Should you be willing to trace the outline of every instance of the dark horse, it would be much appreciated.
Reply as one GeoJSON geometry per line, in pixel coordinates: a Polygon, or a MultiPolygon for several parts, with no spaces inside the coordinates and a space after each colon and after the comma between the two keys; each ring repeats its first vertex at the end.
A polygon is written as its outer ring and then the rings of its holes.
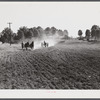
{"type": "Polygon", "coordinates": [[[26,49],[26,51],[29,46],[29,42],[25,43],[24,45],[26,49]]]}
{"type": "Polygon", "coordinates": [[[25,47],[27,51],[28,47],[32,49],[34,48],[34,42],[33,40],[31,44],[28,43],[30,42],[26,42],[25,45],[23,42],[21,43],[22,49],[25,47]]]}
{"type": "Polygon", "coordinates": [[[33,42],[29,45],[32,50],[34,47],[34,41],[31,41],[33,42]]]}
{"type": "Polygon", "coordinates": [[[44,47],[48,47],[50,45],[48,43],[44,41],[45,42],[41,43],[41,46],[44,47]]]}

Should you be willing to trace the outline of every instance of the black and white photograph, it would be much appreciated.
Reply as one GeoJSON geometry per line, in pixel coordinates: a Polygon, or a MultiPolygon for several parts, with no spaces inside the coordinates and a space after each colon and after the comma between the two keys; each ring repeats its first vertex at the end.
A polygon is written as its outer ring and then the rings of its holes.
{"type": "MultiPolygon", "coordinates": [[[[16,90],[22,89],[41,90],[45,89],[47,90],[55,90],[53,89],[60,90],[77,90],[75,89],[82,90],[91,90],[100,89],[100,2],[58,2],[53,2],[0,2],[0,90],[5,89],[18,89],[16,90]]],[[[52,93],[56,93],[55,91],[52,93]]]]}

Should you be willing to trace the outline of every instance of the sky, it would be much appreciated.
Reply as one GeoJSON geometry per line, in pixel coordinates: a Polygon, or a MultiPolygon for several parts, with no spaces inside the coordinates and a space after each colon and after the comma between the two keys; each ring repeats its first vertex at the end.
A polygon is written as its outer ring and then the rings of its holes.
{"type": "Polygon", "coordinates": [[[68,30],[69,34],[69,36],[76,37],[78,36],[78,31],[80,28],[83,32],[84,35],[86,30],[87,29],[91,29],[92,25],[99,25],[100,27],[100,2],[0,2],[0,32],[6,27],[8,27],[8,22],[12,22],[11,29],[16,33],[19,28],[19,27],[23,26],[27,26],[28,28],[40,26],[43,28],[55,26],[57,29],[68,30]]]}

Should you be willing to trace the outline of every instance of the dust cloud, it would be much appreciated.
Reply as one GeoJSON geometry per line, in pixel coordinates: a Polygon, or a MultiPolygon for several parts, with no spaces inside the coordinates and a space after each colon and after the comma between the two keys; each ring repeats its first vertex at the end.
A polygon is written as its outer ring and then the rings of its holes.
{"type": "Polygon", "coordinates": [[[50,36],[45,35],[41,38],[43,39],[34,39],[34,38],[30,40],[31,41],[29,42],[34,41],[34,49],[38,49],[41,48],[41,43],[45,42],[44,41],[49,44],[49,47],[52,46],[56,45],[60,40],[61,42],[62,36],[60,36],[57,34],[53,35],[48,35],[50,36]]]}
{"type": "Polygon", "coordinates": [[[33,40],[34,42],[34,49],[40,49],[41,47],[41,43],[45,42],[44,41],[49,44],[49,48],[51,46],[57,45],[56,44],[61,41],[63,36],[60,36],[57,34],[53,35],[43,35],[42,38],[36,38],[26,39],[23,37],[19,42],[15,44],[11,44],[11,47],[9,43],[3,43],[5,44],[0,43],[1,48],[8,51],[9,50],[10,51],[14,51],[22,49],[21,48],[21,44],[23,41],[24,45],[26,42],[29,42],[29,45],[33,40]]]}

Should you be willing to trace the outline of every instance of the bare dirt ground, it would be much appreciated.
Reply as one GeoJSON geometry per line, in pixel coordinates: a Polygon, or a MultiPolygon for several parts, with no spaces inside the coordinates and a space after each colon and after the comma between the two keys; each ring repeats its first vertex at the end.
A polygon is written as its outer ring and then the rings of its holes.
{"type": "Polygon", "coordinates": [[[20,45],[16,45],[14,44],[11,46],[8,45],[10,44],[0,44],[0,89],[100,89],[100,43],[93,43],[84,41],[72,40],[67,40],[66,42],[62,42],[53,46],[46,48],[41,48],[33,50],[21,50],[21,49],[20,45]]]}

